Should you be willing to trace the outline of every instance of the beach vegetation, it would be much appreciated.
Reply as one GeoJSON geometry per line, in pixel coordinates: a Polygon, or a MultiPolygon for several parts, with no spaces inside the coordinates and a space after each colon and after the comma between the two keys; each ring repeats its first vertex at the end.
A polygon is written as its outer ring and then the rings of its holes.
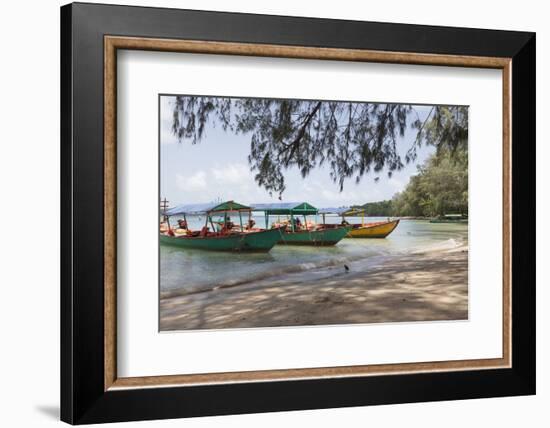
{"type": "Polygon", "coordinates": [[[458,149],[452,152],[448,149],[438,151],[426,160],[426,162],[418,167],[418,173],[410,178],[409,182],[403,191],[398,193],[390,200],[366,203],[360,207],[365,209],[365,214],[371,216],[396,216],[433,217],[450,213],[463,214],[468,214],[468,152],[464,149],[458,149]]]}

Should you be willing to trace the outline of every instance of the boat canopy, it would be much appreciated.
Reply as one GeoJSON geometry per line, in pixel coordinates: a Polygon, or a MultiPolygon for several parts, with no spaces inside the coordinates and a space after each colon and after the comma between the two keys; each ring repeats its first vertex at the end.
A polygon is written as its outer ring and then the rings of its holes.
{"type": "Polygon", "coordinates": [[[266,215],[314,215],[318,213],[318,209],[310,204],[306,202],[285,202],[283,203],[267,203],[251,204],[252,211],[264,211],[266,215]]]}
{"type": "Polygon", "coordinates": [[[319,209],[319,214],[336,214],[343,217],[346,216],[361,216],[365,215],[365,209],[357,207],[341,207],[339,208],[325,208],[319,209]]]}
{"type": "Polygon", "coordinates": [[[250,211],[251,207],[232,201],[228,201],[224,202],[219,202],[199,204],[184,204],[176,206],[166,211],[166,216],[183,215],[201,215],[216,212],[231,212],[250,211]]]}

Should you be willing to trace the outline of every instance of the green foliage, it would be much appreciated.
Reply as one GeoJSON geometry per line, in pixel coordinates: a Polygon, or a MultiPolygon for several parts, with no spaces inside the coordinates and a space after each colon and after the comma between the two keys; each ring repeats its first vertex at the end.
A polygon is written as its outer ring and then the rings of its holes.
{"type": "Polygon", "coordinates": [[[391,200],[384,200],[386,201],[373,202],[367,203],[359,207],[365,210],[365,216],[373,216],[388,217],[393,215],[393,205],[391,200]]]}
{"type": "Polygon", "coordinates": [[[194,145],[204,138],[206,123],[219,124],[225,131],[250,135],[250,150],[248,161],[257,183],[270,192],[281,194],[285,191],[284,170],[296,167],[305,178],[313,168],[324,164],[329,165],[331,179],[342,189],[346,180],[352,178],[358,183],[365,174],[372,172],[378,174],[385,168],[390,175],[404,166],[401,156],[397,151],[396,145],[398,136],[403,137],[408,126],[417,131],[417,136],[405,156],[405,161],[410,162],[416,158],[416,149],[423,144],[431,144],[440,149],[448,149],[453,152],[467,144],[467,107],[435,107],[422,119],[411,105],[295,100],[177,96],[174,106],[172,130],[180,142],[188,139],[194,145]]]}
{"type": "Polygon", "coordinates": [[[411,178],[409,183],[404,191],[395,195],[392,201],[393,215],[406,216],[433,216],[451,213],[468,214],[468,151],[462,148],[453,149],[449,148],[440,151],[428,159],[419,169],[419,173],[411,178]]]}
{"type": "Polygon", "coordinates": [[[430,217],[452,213],[459,214],[468,214],[468,151],[463,148],[446,148],[431,156],[423,165],[418,167],[418,174],[411,177],[407,186],[403,192],[395,194],[391,200],[367,203],[356,208],[365,208],[365,215],[382,217],[398,216],[430,217]]]}

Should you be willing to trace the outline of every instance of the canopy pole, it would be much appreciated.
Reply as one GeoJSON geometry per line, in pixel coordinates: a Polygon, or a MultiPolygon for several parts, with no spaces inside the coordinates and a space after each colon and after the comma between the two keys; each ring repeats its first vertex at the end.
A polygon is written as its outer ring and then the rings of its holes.
{"type": "Polygon", "coordinates": [[[308,230],[307,221],[306,215],[304,214],[303,213],[304,223],[305,229],[308,230]]]}
{"type": "Polygon", "coordinates": [[[364,211],[362,211],[362,226],[364,226],[364,211]]]}
{"type": "Polygon", "coordinates": [[[326,222],[325,221],[325,215],[323,212],[322,216],[323,220],[323,226],[324,226],[326,222]]]}
{"type": "Polygon", "coordinates": [[[243,227],[242,216],[241,211],[239,211],[239,220],[240,224],[241,232],[243,231],[243,227]]]}
{"type": "Polygon", "coordinates": [[[292,212],[290,216],[291,220],[291,229],[293,233],[295,231],[294,224],[294,218],[292,212]]]}
{"type": "Polygon", "coordinates": [[[267,210],[265,213],[264,211],[265,223],[265,228],[267,231],[268,227],[268,215],[267,210]]]}

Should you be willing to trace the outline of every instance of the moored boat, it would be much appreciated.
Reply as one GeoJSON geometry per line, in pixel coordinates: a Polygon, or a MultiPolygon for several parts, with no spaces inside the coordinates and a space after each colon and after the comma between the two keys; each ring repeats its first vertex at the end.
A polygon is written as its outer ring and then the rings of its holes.
{"type": "Polygon", "coordinates": [[[225,236],[215,234],[203,237],[182,235],[178,236],[172,236],[164,234],[160,234],[160,242],[166,244],[183,248],[188,248],[215,251],[254,252],[269,252],[274,245],[279,241],[282,233],[280,228],[261,231],[245,233],[236,233],[225,236]]]}
{"type": "MultiPolygon", "coordinates": [[[[342,217],[342,225],[349,225],[350,229],[345,238],[386,238],[398,225],[401,220],[397,219],[377,222],[369,222],[365,223],[364,218],[364,210],[345,207],[346,208],[327,208],[319,210],[319,212],[323,217],[323,223],[325,223],[325,216],[328,214],[336,214],[342,217]],[[345,217],[357,217],[362,216],[362,222],[351,224],[346,221],[345,217]]],[[[334,225],[336,228],[338,225],[334,225]]]]}
{"type": "Polygon", "coordinates": [[[352,229],[348,232],[347,237],[354,238],[385,238],[398,226],[400,219],[387,221],[359,224],[353,224],[352,229]]]}
{"type": "Polygon", "coordinates": [[[336,245],[351,230],[351,226],[326,227],[323,225],[317,225],[307,220],[307,216],[316,215],[319,210],[306,202],[291,202],[289,203],[255,204],[251,205],[252,210],[264,212],[266,231],[269,227],[269,220],[270,216],[287,216],[288,220],[275,223],[276,227],[285,227],[278,244],[285,245],[329,246],[336,245]],[[303,217],[303,223],[299,219],[303,217]]]}
{"type": "Polygon", "coordinates": [[[307,230],[281,233],[282,239],[277,243],[287,245],[301,245],[324,246],[332,246],[337,244],[342,239],[343,239],[350,230],[350,227],[339,227],[335,228],[325,228],[318,230],[307,230]]]}
{"type": "Polygon", "coordinates": [[[185,248],[215,251],[250,252],[268,252],[280,240],[283,228],[274,228],[267,230],[248,230],[243,224],[242,214],[251,212],[250,207],[231,201],[221,203],[181,205],[166,211],[165,216],[168,224],[164,227],[165,231],[160,233],[160,243],[185,248]],[[206,215],[205,226],[199,231],[192,231],[187,228],[187,219],[189,215],[206,215]],[[213,214],[224,215],[225,222],[219,231],[217,230],[212,219],[213,214]],[[184,216],[179,229],[172,229],[169,219],[172,216],[184,216]],[[239,215],[240,225],[235,227],[229,220],[229,216],[235,213],[239,215]],[[208,226],[209,222],[212,229],[208,226]]]}

